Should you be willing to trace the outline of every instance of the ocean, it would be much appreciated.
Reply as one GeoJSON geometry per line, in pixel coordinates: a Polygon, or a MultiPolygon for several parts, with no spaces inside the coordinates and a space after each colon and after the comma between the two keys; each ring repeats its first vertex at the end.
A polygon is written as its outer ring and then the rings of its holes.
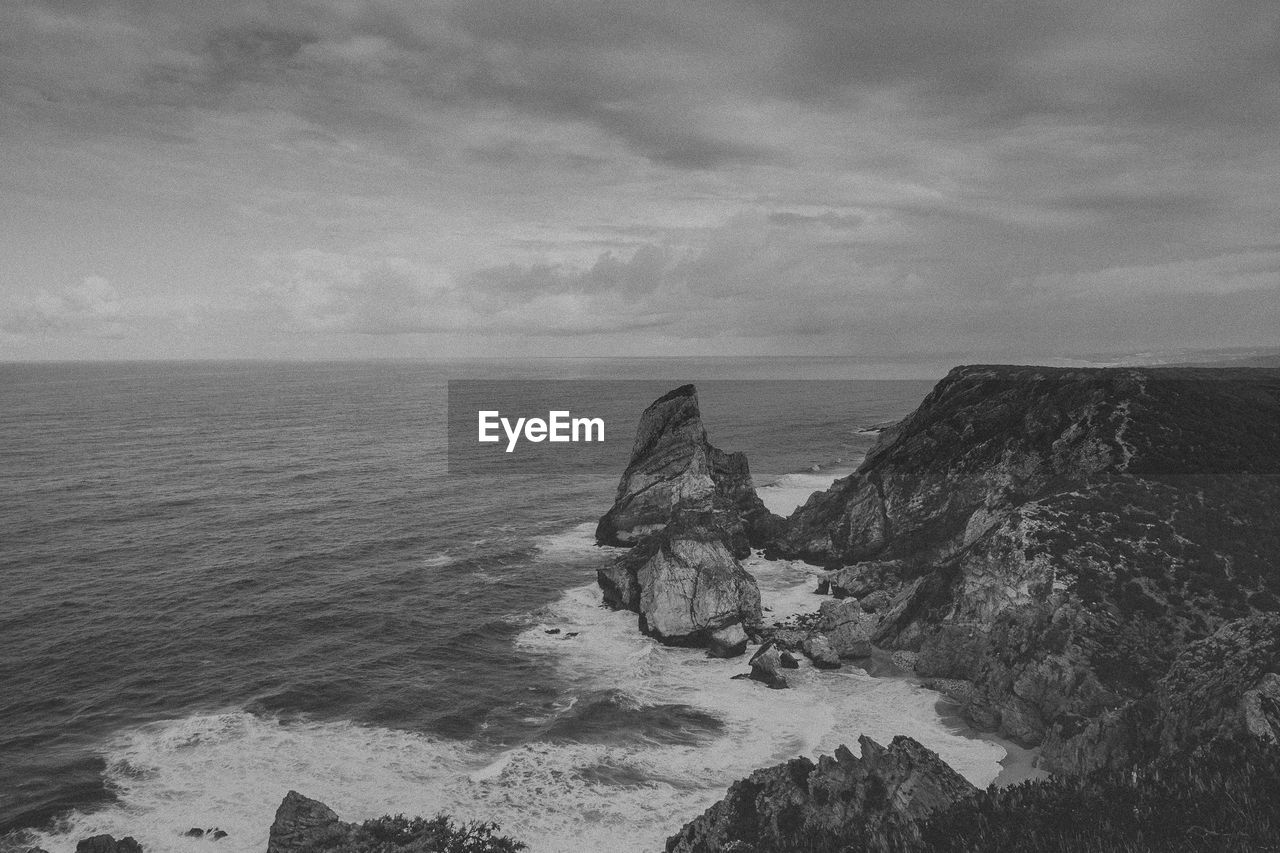
{"type": "MultiPolygon", "coordinates": [[[[996,777],[1004,748],[957,730],[936,713],[938,695],[904,679],[870,677],[857,667],[795,673],[793,689],[776,691],[730,676],[747,670],[745,658],[712,661],[696,650],[665,648],[638,634],[635,615],[603,610],[594,571],[611,552],[593,545],[594,520],[610,506],[640,412],[647,401],[682,382],[696,381],[710,438],[721,449],[746,450],[760,494],[773,511],[786,512],[855,466],[875,438],[868,428],[904,416],[929,391],[930,380],[865,380],[866,367],[833,360],[628,360],[452,362],[0,364],[0,852],[39,846],[62,853],[90,834],[134,835],[147,851],[263,852],[274,810],[290,788],[326,802],[346,821],[399,813],[491,820],[538,852],[661,850],[663,840],[755,768],[871,738],[913,735],[980,786],[996,777]],[[518,475],[449,473],[444,435],[447,380],[458,378],[599,380],[603,393],[635,378],[626,398],[600,402],[632,414],[611,446],[621,461],[613,471],[552,464],[518,475]],[[221,841],[182,837],[189,827],[226,830],[221,841]]],[[[816,609],[813,566],[751,557],[769,617],[816,609]]]]}

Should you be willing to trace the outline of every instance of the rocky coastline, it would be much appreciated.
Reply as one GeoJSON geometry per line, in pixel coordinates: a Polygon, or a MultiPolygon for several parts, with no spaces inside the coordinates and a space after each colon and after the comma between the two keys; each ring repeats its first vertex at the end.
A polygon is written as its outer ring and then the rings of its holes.
{"type": "MultiPolygon", "coordinates": [[[[653,406],[642,417],[633,456],[598,540],[649,554],[680,533],[685,513],[701,512],[700,541],[719,536],[737,559],[744,539],[770,557],[806,560],[827,569],[816,593],[830,595],[813,617],[791,624],[762,625],[749,607],[737,610],[737,623],[760,648],[750,661],[751,678],[784,689],[787,664],[801,654],[822,669],[884,651],[950,699],[968,724],[1037,751],[1044,767],[1064,779],[1087,780],[1154,767],[1180,756],[1204,757],[1218,748],[1273,747],[1280,731],[1280,593],[1280,540],[1274,532],[1280,499],[1280,380],[1275,371],[1192,369],[1066,369],[976,366],[956,368],[901,422],[884,428],[860,468],[783,519],[756,512],[745,459],[731,489],[718,487],[703,460],[713,455],[688,385],[654,404],[660,408],[678,398],[686,451],[653,406]],[[627,514],[647,519],[630,542],[609,536],[609,520],[627,514]]],[[[669,841],[668,851],[841,849],[926,849],[926,837],[900,828],[923,825],[925,808],[846,786],[834,800],[827,784],[809,786],[810,769],[790,763],[755,774],[669,841]],[[849,798],[861,802],[856,820],[845,813],[849,798]],[[854,827],[898,826],[864,836],[854,827]]],[[[743,600],[720,554],[709,572],[664,600],[643,590],[658,577],[622,568],[649,558],[627,554],[600,574],[607,604],[637,611],[642,631],[669,642],[650,628],[657,607],[700,614],[709,602],[743,600]],[[635,583],[629,600],[609,592],[623,574],[635,583]]],[[[864,742],[862,760],[844,752],[836,761],[877,776],[882,746],[864,742]]],[[[954,789],[947,808],[954,812],[975,795],[954,789]]],[[[943,777],[925,761],[920,770],[933,785],[943,777]]],[[[703,634],[711,654],[735,654],[703,634]]],[[[874,787],[893,790],[892,773],[874,787]]]]}
{"type": "MultiPolygon", "coordinates": [[[[954,369],[904,421],[884,427],[860,467],[783,519],[768,512],[755,491],[746,457],[710,444],[693,385],[673,389],[645,409],[613,504],[598,522],[597,542],[625,548],[597,571],[604,604],[635,615],[638,630],[664,644],[705,649],[713,657],[738,657],[757,645],[741,676],[782,691],[793,668],[902,668],[945,697],[960,723],[1017,744],[1008,786],[979,791],[929,749],[905,736],[882,745],[868,738],[815,761],[799,756],[733,783],[724,798],[669,837],[668,853],[870,850],[1280,850],[1280,581],[1280,371],[1261,369],[1069,369],[972,365],[954,369]],[[741,562],[754,552],[821,567],[813,614],[767,623],[756,582],[741,562]],[[1051,779],[1032,779],[1027,764],[1036,755],[1051,779]]],[[[289,791],[271,828],[267,853],[522,849],[493,826],[392,818],[347,824],[323,804],[289,791]],[[439,847],[446,831],[474,846],[439,847]]],[[[83,841],[77,853],[141,853],[135,841],[102,836],[83,841]]]]}

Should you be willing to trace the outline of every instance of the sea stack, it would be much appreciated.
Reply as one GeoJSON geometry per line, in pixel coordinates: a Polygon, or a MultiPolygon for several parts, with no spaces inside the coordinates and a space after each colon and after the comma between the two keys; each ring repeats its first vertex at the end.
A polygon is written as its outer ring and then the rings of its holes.
{"type": "Polygon", "coordinates": [[[720,515],[717,523],[724,529],[736,558],[748,556],[751,544],[762,541],[779,519],[769,513],[755,492],[745,454],[724,452],[710,444],[701,418],[696,389],[691,383],[670,391],[650,404],[641,415],[629,463],[620,481],[615,502],[598,523],[596,534],[597,543],[618,546],[634,546],[647,535],[663,530],[679,505],[709,508],[720,515]]]}
{"type": "Polygon", "coordinates": [[[744,454],[726,453],[711,445],[701,420],[695,386],[683,385],[658,398],[642,413],[629,463],[621,479],[614,504],[596,527],[598,543],[633,547],[597,573],[606,604],[638,613],[640,630],[665,644],[704,647],[714,656],[734,656],[744,652],[749,635],[761,622],[760,597],[756,582],[737,561],[749,555],[752,541],[761,541],[780,520],[766,510],[754,489],[744,454]]]}

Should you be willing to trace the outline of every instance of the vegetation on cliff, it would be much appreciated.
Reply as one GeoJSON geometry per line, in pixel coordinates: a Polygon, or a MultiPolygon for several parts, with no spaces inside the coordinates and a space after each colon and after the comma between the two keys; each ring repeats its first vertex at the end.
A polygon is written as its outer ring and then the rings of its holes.
{"type": "Polygon", "coordinates": [[[969,681],[963,710],[977,726],[1045,747],[1047,762],[1056,769],[1079,773],[1101,764],[1109,747],[1087,732],[1097,721],[1148,694],[1182,650],[1233,619],[1280,610],[1280,415],[1280,372],[1263,370],[1147,369],[1070,370],[1028,367],[969,367],[953,370],[911,415],[887,431],[856,473],[813,498],[787,520],[772,545],[775,553],[809,559],[836,568],[831,583],[836,594],[890,593],[895,597],[880,618],[874,641],[884,647],[916,652],[921,676],[969,681]]]}
{"type": "Polygon", "coordinates": [[[1280,752],[1256,743],[1234,742],[1192,759],[1177,758],[1128,769],[1109,769],[1084,777],[1061,777],[988,790],[960,801],[932,817],[923,828],[920,850],[941,853],[1205,853],[1254,853],[1280,850],[1280,799],[1276,795],[1280,774],[1280,752]]]}
{"type": "Polygon", "coordinates": [[[333,810],[324,804],[290,790],[278,808],[269,833],[267,853],[516,853],[527,848],[525,844],[500,834],[497,824],[485,822],[455,823],[450,817],[442,815],[429,819],[385,816],[358,824],[341,821],[333,810]]]}

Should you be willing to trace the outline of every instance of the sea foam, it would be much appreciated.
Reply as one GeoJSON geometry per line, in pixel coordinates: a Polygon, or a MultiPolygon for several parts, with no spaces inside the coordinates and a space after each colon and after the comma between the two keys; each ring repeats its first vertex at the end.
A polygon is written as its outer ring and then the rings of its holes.
{"type": "MultiPolygon", "coordinates": [[[[666,837],[724,795],[729,784],[753,771],[800,755],[815,757],[866,735],[883,742],[904,733],[935,750],[971,782],[983,787],[999,773],[1003,747],[956,733],[935,712],[938,695],[904,679],[872,678],[856,667],[821,672],[807,665],[787,673],[792,689],[774,690],[733,676],[747,671],[747,658],[712,660],[697,650],[664,647],[639,633],[635,614],[604,609],[595,583],[584,583],[519,622],[529,626],[516,637],[517,648],[543,662],[559,696],[524,722],[543,735],[503,747],[348,722],[262,716],[238,710],[153,723],[125,730],[102,746],[107,782],[117,800],[90,813],[71,812],[51,831],[35,834],[34,842],[53,853],[72,853],[77,840],[100,833],[135,836],[151,853],[207,851],[212,842],[182,837],[187,827],[220,827],[229,833],[216,848],[227,853],[261,853],[279,800],[292,788],[323,801],[349,822],[398,813],[497,821],[504,832],[528,842],[532,853],[563,853],[607,849],[621,853],[661,849],[666,837]]],[[[746,565],[759,581],[767,621],[813,610],[822,599],[812,593],[816,569],[801,563],[750,558],[746,565]]],[[[593,554],[608,559],[593,543],[594,523],[536,539],[540,560],[579,563],[593,554]]],[[[788,475],[759,493],[773,511],[787,512],[839,473],[825,471],[788,475]]]]}

